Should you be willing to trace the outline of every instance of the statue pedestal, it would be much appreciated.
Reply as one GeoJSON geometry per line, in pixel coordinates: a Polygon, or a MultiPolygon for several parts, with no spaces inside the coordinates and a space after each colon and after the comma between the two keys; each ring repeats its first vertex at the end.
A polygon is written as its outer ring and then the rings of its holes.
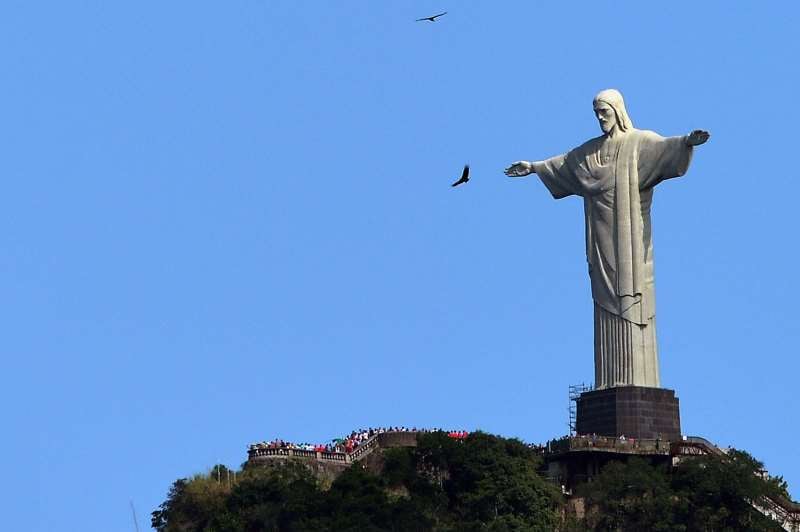
{"type": "Polygon", "coordinates": [[[639,439],[661,439],[673,441],[681,439],[679,408],[679,401],[673,390],[635,386],[621,386],[582,393],[577,400],[576,432],[583,435],[588,434],[616,437],[622,435],[639,439]]]}

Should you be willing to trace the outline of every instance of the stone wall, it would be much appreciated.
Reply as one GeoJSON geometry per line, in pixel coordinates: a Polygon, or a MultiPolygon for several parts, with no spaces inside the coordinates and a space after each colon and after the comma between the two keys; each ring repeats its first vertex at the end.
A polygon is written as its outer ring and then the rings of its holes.
{"type": "Polygon", "coordinates": [[[387,432],[378,435],[378,444],[380,448],[403,447],[417,447],[417,442],[418,432],[387,432]]]}

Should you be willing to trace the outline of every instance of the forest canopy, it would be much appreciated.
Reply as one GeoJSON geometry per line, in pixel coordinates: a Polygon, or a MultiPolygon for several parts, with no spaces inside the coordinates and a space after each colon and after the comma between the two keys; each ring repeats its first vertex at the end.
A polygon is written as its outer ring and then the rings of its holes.
{"type": "Polygon", "coordinates": [[[194,531],[217,532],[250,531],[411,531],[634,530],[675,531],[714,530],[782,530],[777,524],[754,509],[750,502],[768,496],[789,498],[784,480],[760,475],[763,465],[745,452],[732,450],[724,460],[714,456],[698,456],[684,460],[678,468],[655,466],[640,458],[608,463],[591,482],[578,487],[575,494],[585,500],[585,512],[579,517],[558,487],[546,479],[542,455],[520,441],[477,432],[457,441],[440,432],[419,435],[418,447],[383,449],[377,466],[352,465],[332,482],[324,482],[300,461],[287,461],[277,468],[246,464],[236,473],[217,465],[209,473],[175,481],[162,505],[152,513],[152,527],[160,532],[194,531]]]}

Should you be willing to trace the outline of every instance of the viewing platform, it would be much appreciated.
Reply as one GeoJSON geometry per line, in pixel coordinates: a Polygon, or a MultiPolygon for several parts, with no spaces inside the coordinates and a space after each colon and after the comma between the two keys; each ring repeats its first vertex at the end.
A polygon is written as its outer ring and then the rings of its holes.
{"type": "Polygon", "coordinates": [[[658,455],[669,456],[671,452],[671,442],[660,439],[650,439],[618,438],[590,435],[581,435],[563,438],[549,443],[545,451],[545,455],[554,456],[568,453],[585,452],[592,452],[633,455],[658,455]]]}
{"type": "Polygon", "coordinates": [[[376,434],[361,443],[350,452],[324,451],[317,451],[286,447],[271,447],[265,444],[256,444],[251,446],[248,451],[248,462],[257,462],[266,460],[296,458],[314,460],[330,463],[346,464],[348,465],[363,459],[376,449],[381,448],[404,447],[417,447],[417,435],[423,433],[418,431],[385,431],[376,434]]]}

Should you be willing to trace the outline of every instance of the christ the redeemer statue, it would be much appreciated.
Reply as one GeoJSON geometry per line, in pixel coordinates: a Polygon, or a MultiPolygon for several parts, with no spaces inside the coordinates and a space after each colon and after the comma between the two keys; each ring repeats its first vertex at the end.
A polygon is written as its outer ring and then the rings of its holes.
{"type": "Polygon", "coordinates": [[[650,214],[654,187],[663,180],[684,175],[688,168],[694,147],[708,141],[709,132],[696,130],[686,136],[664,138],[654,132],[635,129],[626,111],[622,95],[615,89],[601,91],[594,99],[594,112],[604,133],[565,154],[542,161],[517,161],[505,170],[506,176],[521,177],[535,172],[556,200],[571,195],[583,196],[586,228],[586,251],[594,305],[594,333],[595,385],[599,389],[627,385],[660,387],[655,325],[653,258],[650,214]]]}

